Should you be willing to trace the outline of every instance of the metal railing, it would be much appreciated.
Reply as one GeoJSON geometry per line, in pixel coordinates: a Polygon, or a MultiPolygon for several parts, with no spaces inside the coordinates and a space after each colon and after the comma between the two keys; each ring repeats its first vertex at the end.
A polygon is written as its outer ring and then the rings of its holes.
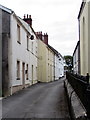
{"type": "Polygon", "coordinates": [[[72,87],[75,91],[77,95],[81,101],[85,108],[87,112],[87,117],[90,118],[90,89],[89,78],[89,74],[86,75],[88,76],[82,76],[68,72],[66,72],[66,77],[68,81],[71,85],[72,87]]]}

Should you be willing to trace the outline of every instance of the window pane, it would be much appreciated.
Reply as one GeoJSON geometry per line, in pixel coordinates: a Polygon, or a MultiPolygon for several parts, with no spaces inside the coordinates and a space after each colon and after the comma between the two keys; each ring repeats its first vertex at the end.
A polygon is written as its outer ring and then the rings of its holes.
{"type": "Polygon", "coordinates": [[[17,40],[20,44],[20,27],[17,23],[17,40]]]}

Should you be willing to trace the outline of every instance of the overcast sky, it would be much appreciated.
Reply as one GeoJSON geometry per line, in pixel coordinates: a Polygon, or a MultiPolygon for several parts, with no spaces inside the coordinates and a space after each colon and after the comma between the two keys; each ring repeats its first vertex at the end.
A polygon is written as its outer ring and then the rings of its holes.
{"type": "Polygon", "coordinates": [[[79,40],[78,33],[78,22],[77,18],[80,8],[80,7],[82,0],[0,0],[0,4],[9,8],[13,10],[19,17],[23,18],[24,14],[28,14],[32,16],[33,23],[32,24],[33,27],[36,32],[41,31],[44,33],[46,33],[47,32],[49,36],[49,44],[55,48],[57,50],[64,56],[65,55],[72,55],[78,40],[79,40]]]}

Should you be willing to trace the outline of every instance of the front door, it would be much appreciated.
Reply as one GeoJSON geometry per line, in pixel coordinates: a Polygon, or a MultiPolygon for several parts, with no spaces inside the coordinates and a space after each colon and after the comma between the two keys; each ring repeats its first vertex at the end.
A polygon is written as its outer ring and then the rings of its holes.
{"type": "Polygon", "coordinates": [[[32,85],[33,83],[33,64],[32,66],[32,85]]]}

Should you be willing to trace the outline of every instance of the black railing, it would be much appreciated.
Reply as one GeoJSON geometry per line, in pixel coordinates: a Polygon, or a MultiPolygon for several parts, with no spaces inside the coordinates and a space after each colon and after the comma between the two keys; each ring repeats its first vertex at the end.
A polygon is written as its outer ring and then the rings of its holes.
{"type": "Polygon", "coordinates": [[[87,112],[87,117],[90,118],[90,86],[89,81],[89,77],[88,73],[87,76],[82,76],[68,72],[66,72],[66,77],[68,81],[71,85],[72,87],[75,91],[81,101],[85,108],[87,112]]]}

